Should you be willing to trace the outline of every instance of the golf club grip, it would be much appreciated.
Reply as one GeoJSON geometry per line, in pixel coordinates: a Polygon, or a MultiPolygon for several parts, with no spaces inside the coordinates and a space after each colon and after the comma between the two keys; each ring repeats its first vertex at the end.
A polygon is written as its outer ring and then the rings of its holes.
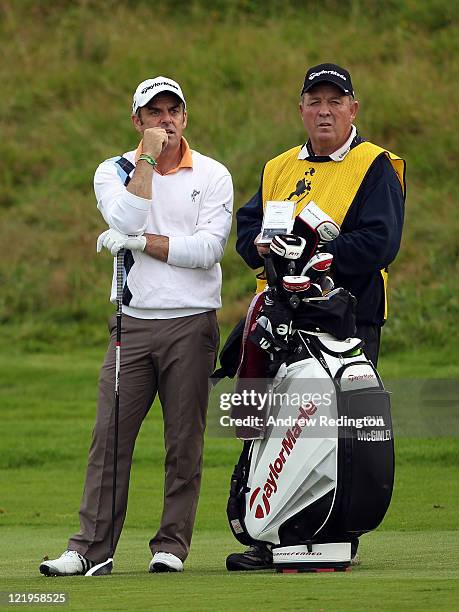
{"type": "Polygon", "coordinates": [[[275,287],[277,280],[277,276],[273,261],[270,253],[264,255],[264,262],[265,270],[267,285],[271,287],[275,287]]]}
{"type": "Polygon", "coordinates": [[[121,311],[122,303],[123,292],[124,270],[124,249],[121,249],[116,256],[116,293],[117,307],[118,311],[121,311]]]}

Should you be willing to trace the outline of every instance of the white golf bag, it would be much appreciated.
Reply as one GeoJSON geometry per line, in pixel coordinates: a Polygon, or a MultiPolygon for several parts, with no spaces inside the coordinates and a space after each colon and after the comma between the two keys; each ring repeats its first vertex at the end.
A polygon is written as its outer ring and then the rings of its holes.
{"type": "Polygon", "coordinates": [[[358,338],[346,336],[355,334],[355,299],[342,289],[328,291],[328,296],[308,298],[310,291],[304,277],[283,276],[282,285],[273,274],[272,287],[278,286],[273,294],[269,288],[258,299],[259,307],[250,309],[243,343],[241,365],[244,360],[244,342],[248,349],[268,352],[271,358],[266,392],[271,399],[263,416],[263,427],[246,435],[238,435],[244,442],[242,453],[232,475],[227,513],[232,533],[242,544],[250,545],[262,542],[272,545],[274,566],[280,571],[297,571],[344,570],[351,564],[351,541],[379,526],[390,504],[394,477],[394,448],[389,397],[375,368],[364,352],[363,342],[358,338]],[[290,321],[280,324],[283,314],[288,317],[289,308],[293,312],[290,321]]]}
{"type": "Polygon", "coordinates": [[[350,564],[352,539],[376,528],[383,518],[390,503],[394,473],[394,452],[389,397],[374,367],[361,350],[361,341],[355,337],[341,342],[324,333],[298,331],[294,334],[298,352],[288,364],[282,364],[269,392],[282,400],[273,403],[265,418],[267,425],[262,438],[245,442],[241,457],[233,473],[228,509],[229,523],[235,537],[243,544],[262,542],[272,543],[274,564],[279,569],[344,569],[350,564]],[[310,399],[296,408],[288,398],[311,397],[311,385],[316,398],[321,397],[320,405],[310,399]],[[332,401],[324,403],[323,398],[329,396],[332,401]]]}

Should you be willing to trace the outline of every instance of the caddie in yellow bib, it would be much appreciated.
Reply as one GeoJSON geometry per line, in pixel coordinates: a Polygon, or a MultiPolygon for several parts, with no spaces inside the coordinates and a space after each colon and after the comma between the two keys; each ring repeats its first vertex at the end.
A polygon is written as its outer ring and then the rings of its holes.
{"type": "MultiPolygon", "coordinates": [[[[387,289],[388,267],[395,257],[400,245],[404,214],[405,186],[405,162],[389,151],[363,139],[353,124],[360,104],[355,98],[350,75],[346,70],[333,64],[323,64],[308,70],[301,94],[300,114],[309,137],[305,144],[290,149],[267,162],[264,168],[259,190],[237,213],[238,231],[237,250],[249,266],[255,269],[264,267],[262,255],[268,252],[269,246],[256,244],[262,222],[266,201],[291,201],[295,203],[295,221],[292,232],[302,236],[301,213],[311,200],[341,228],[341,234],[327,245],[327,251],[334,255],[333,273],[335,284],[347,289],[357,297],[357,321],[358,333],[363,336],[375,362],[378,358],[380,329],[387,317],[387,289]]],[[[257,291],[263,290],[265,284],[263,272],[258,274],[257,291]]]]}

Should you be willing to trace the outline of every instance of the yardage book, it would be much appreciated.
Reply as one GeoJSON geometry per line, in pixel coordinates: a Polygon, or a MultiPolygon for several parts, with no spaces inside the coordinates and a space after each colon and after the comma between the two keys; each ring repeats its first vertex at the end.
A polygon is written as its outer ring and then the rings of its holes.
{"type": "Polygon", "coordinates": [[[260,239],[258,240],[258,244],[269,244],[274,236],[280,234],[289,233],[293,230],[294,220],[295,202],[291,201],[267,201],[265,207],[260,239]]]}

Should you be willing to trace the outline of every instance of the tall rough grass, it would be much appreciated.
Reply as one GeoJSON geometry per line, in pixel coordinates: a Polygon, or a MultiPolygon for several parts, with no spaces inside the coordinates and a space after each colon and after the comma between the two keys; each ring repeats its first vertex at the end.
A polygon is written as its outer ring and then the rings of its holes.
{"type": "MultiPolygon", "coordinates": [[[[297,109],[298,95],[307,66],[323,61],[334,61],[350,69],[361,106],[357,124],[364,136],[406,158],[408,189],[404,237],[401,251],[391,270],[390,317],[384,333],[384,350],[396,350],[424,344],[440,348],[457,345],[458,207],[456,168],[459,157],[459,30],[456,4],[441,0],[419,3],[412,0],[379,3],[363,0],[304,2],[245,0],[206,2],[125,2],[0,0],[1,82],[0,238],[3,254],[0,263],[0,317],[6,337],[34,349],[64,342],[100,343],[104,333],[102,321],[112,309],[107,300],[111,267],[110,257],[95,255],[95,239],[105,226],[96,209],[91,176],[101,160],[136,147],[137,137],[130,123],[131,95],[138,81],[162,73],[180,81],[188,97],[189,117],[187,137],[193,147],[224,162],[233,174],[238,207],[256,190],[263,163],[280,152],[305,140],[297,109]]],[[[245,312],[253,286],[252,274],[235,252],[233,234],[224,259],[224,306],[219,319],[228,326],[245,312]]]]}

